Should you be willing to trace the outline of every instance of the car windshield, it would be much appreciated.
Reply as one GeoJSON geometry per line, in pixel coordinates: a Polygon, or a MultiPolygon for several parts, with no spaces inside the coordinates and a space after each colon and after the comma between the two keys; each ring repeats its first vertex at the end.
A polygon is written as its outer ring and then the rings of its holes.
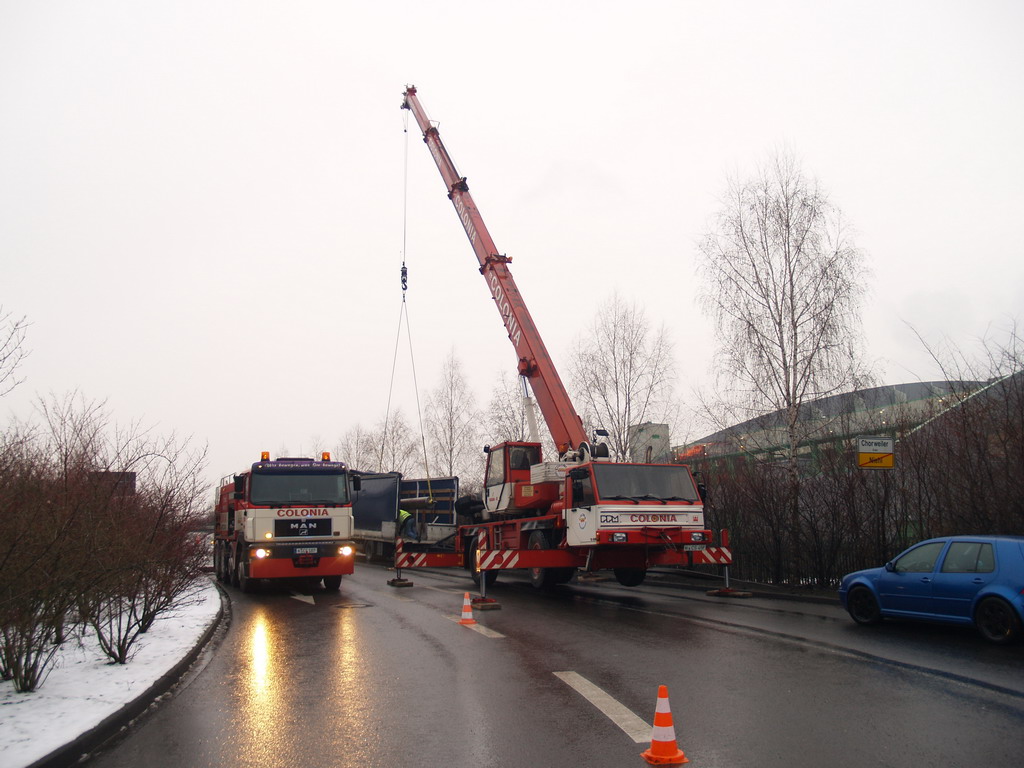
{"type": "Polygon", "coordinates": [[[268,473],[254,472],[251,479],[250,502],[259,505],[292,504],[311,504],[332,505],[348,503],[348,488],[345,472],[308,472],[268,473]]]}
{"type": "Polygon", "coordinates": [[[700,497],[688,468],[684,466],[595,463],[593,467],[597,497],[603,500],[670,501],[698,502],[700,497]]]}

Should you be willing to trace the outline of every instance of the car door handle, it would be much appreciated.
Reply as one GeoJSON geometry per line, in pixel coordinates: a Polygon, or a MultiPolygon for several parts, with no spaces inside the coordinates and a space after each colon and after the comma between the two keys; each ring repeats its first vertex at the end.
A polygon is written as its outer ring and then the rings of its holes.
{"type": "Polygon", "coordinates": [[[931,582],[931,578],[929,577],[922,577],[921,580],[922,583],[929,583],[931,582]]]}

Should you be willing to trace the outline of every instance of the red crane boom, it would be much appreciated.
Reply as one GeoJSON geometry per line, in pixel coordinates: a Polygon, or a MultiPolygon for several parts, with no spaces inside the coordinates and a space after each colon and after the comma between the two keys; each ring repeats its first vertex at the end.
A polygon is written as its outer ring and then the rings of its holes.
{"type": "Polygon", "coordinates": [[[548,353],[508,267],[512,259],[499,253],[468,188],[465,177],[460,176],[439,135],[438,129],[431,124],[417,96],[416,87],[410,86],[406,91],[402,107],[411,111],[415,118],[447,188],[449,197],[479,262],[480,269],[518,357],[518,372],[529,380],[537,402],[559,452],[575,449],[587,440],[586,432],[548,353]]]}

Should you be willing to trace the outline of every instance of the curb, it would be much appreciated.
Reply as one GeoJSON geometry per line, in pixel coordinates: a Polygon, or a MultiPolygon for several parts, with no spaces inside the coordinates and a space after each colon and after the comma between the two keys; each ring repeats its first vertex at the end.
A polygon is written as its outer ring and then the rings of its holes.
{"type": "MultiPolygon", "coordinates": [[[[741,587],[737,581],[736,589],[743,592],[749,597],[772,600],[811,603],[825,605],[839,605],[838,592],[835,597],[829,596],[777,591],[762,588],[745,581],[741,587]]],[[[661,579],[663,585],[681,589],[704,592],[718,588],[712,584],[706,583],[697,583],[691,580],[687,580],[685,576],[668,571],[652,571],[648,575],[657,574],[661,579]]]]}
{"type": "Polygon", "coordinates": [[[135,699],[107,717],[95,726],[68,743],[30,764],[25,768],[69,768],[79,763],[81,759],[113,739],[129,727],[133,720],[154,705],[175,686],[209,644],[227,614],[226,607],[230,605],[226,593],[219,583],[212,581],[220,596],[220,607],[216,616],[201,636],[191,651],[135,699]]]}

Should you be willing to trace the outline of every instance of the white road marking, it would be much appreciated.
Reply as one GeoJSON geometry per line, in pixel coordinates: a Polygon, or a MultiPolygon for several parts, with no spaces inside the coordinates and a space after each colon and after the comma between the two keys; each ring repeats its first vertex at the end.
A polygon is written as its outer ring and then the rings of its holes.
{"type": "MultiPolygon", "coordinates": [[[[497,639],[504,638],[504,635],[496,631],[490,629],[478,623],[477,624],[467,625],[460,625],[475,631],[487,637],[497,639]]],[[[456,623],[461,619],[461,615],[459,616],[447,616],[446,618],[456,623]]]]}
{"type": "Polygon", "coordinates": [[[302,595],[294,593],[291,593],[290,596],[295,599],[305,602],[312,605],[315,605],[315,601],[312,595],[302,595]]]}
{"type": "Polygon", "coordinates": [[[652,726],[637,716],[633,712],[617,701],[601,689],[574,671],[553,672],[553,674],[575,690],[603,713],[638,744],[649,743],[652,730],[652,726]]]}

